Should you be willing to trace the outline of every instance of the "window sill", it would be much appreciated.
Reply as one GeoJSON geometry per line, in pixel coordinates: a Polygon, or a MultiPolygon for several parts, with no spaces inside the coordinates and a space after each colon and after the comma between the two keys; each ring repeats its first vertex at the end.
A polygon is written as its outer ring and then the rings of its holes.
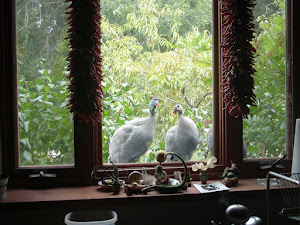
{"type": "MultiPolygon", "coordinates": [[[[0,201],[0,208],[3,206],[23,204],[35,205],[36,204],[49,204],[69,201],[74,202],[98,201],[102,203],[109,202],[127,202],[125,203],[140,201],[154,201],[163,199],[165,200],[170,199],[194,198],[208,198],[222,192],[217,192],[210,194],[202,194],[192,185],[188,190],[181,193],[171,194],[161,194],[155,191],[150,192],[145,195],[143,194],[128,196],[124,193],[124,189],[122,187],[120,194],[115,195],[111,192],[103,192],[96,186],[72,187],[63,187],[48,189],[9,189],[5,200],[0,201]]],[[[255,177],[250,179],[240,179],[238,186],[230,188],[229,192],[236,194],[240,193],[257,192],[265,191],[265,187],[257,184],[255,177]]],[[[200,183],[199,180],[191,183],[193,184],[200,183]]]]}
{"type": "MultiPolygon", "coordinates": [[[[153,221],[149,216],[156,212],[162,212],[158,223],[156,219],[154,224],[172,224],[176,225],[187,224],[199,224],[199,218],[202,224],[210,224],[210,220],[214,217],[213,211],[219,198],[224,192],[217,192],[209,194],[200,194],[195,187],[189,187],[187,191],[175,194],[160,194],[156,191],[150,192],[145,195],[141,194],[128,197],[122,189],[119,195],[114,195],[109,192],[101,192],[97,186],[87,186],[85,187],[64,187],[49,189],[10,189],[5,200],[0,201],[0,217],[5,219],[13,224],[42,224],[46,225],[63,224],[64,218],[66,214],[73,211],[106,209],[116,211],[118,215],[118,224],[132,224],[132,221],[143,221],[137,224],[149,225],[154,225],[153,221]]],[[[242,204],[249,208],[250,212],[259,217],[265,220],[266,210],[266,188],[257,184],[255,178],[249,179],[240,179],[238,186],[232,188],[225,194],[233,204],[242,204]]],[[[273,196],[277,197],[271,200],[277,203],[272,205],[274,212],[278,212],[284,205],[278,200],[277,190],[273,190],[273,196]]],[[[289,224],[278,213],[271,218],[279,224],[289,224]]],[[[195,181],[194,184],[199,182],[195,181]]]]}

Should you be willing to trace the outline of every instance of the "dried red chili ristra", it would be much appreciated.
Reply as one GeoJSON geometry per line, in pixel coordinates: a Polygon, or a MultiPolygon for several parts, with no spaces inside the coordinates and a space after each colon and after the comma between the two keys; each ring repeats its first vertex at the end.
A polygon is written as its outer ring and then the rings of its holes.
{"type": "Polygon", "coordinates": [[[100,10],[100,0],[66,0],[66,2],[70,2],[67,13],[69,22],[68,37],[70,50],[67,59],[69,63],[68,68],[70,72],[69,76],[70,82],[69,88],[70,92],[70,101],[68,106],[73,114],[73,119],[77,118],[81,122],[93,122],[100,121],[101,117],[101,108],[103,92],[101,84],[103,77],[101,69],[102,58],[100,49],[101,43],[101,29],[100,25],[101,21],[100,10]]]}
{"type": "Polygon", "coordinates": [[[255,49],[250,43],[253,38],[254,29],[252,8],[255,7],[254,0],[221,0],[221,15],[222,21],[221,29],[222,39],[221,44],[223,64],[222,79],[223,98],[224,100],[225,108],[231,115],[238,116],[240,115],[246,119],[250,113],[249,106],[250,105],[254,106],[256,101],[256,97],[253,91],[254,89],[254,80],[252,76],[255,72],[253,66],[255,49]]]}

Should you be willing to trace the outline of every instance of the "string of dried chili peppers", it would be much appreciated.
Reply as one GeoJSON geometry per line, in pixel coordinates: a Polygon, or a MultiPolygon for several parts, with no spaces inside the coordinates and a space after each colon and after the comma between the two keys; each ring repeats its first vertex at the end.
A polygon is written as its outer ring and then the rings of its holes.
{"type": "Polygon", "coordinates": [[[102,60],[100,51],[101,41],[101,29],[100,25],[101,21],[100,10],[100,0],[66,0],[66,2],[70,2],[67,13],[69,22],[68,37],[70,50],[67,59],[69,63],[68,68],[70,72],[69,76],[70,82],[69,88],[70,92],[70,102],[69,104],[70,110],[73,114],[73,119],[77,118],[81,122],[90,122],[100,121],[101,115],[101,106],[103,91],[101,84],[103,77],[101,69],[102,60]]]}
{"type": "Polygon", "coordinates": [[[222,79],[223,97],[225,105],[225,109],[232,115],[237,116],[241,115],[243,118],[247,118],[250,113],[249,106],[255,104],[254,84],[253,74],[255,73],[254,67],[253,69],[255,48],[250,43],[253,38],[254,29],[253,18],[253,8],[255,5],[254,0],[221,0],[221,42],[223,66],[222,79]]]}

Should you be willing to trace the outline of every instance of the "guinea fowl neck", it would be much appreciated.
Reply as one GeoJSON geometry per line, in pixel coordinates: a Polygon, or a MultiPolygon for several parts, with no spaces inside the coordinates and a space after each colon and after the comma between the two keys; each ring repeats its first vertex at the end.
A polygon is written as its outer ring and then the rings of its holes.
{"type": "Polygon", "coordinates": [[[155,108],[154,108],[150,110],[150,116],[153,117],[155,116],[155,108]]]}
{"type": "Polygon", "coordinates": [[[178,112],[178,120],[180,117],[181,119],[183,115],[182,112],[178,112]]]}
{"type": "Polygon", "coordinates": [[[183,117],[182,113],[178,113],[177,122],[178,124],[182,124],[183,122],[183,117]]]}

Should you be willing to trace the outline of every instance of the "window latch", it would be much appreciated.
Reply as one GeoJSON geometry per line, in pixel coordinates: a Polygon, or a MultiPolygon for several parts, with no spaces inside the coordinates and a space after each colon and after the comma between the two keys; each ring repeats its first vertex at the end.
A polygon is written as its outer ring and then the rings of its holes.
{"type": "Polygon", "coordinates": [[[278,163],[280,163],[283,159],[287,157],[287,154],[284,154],[283,156],[272,163],[273,164],[268,165],[260,166],[260,169],[263,170],[267,170],[267,169],[271,170],[276,168],[278,169],[282,169],[285,167],[282,165],[278,165],[278,163]]]}
{"type": "Polygon", "coordinates": [[[29,178],[55,178],[57,175],[56,174],[46,173],[43,171],[38,172],[40,173],[35,174],[31,174],[30,173],[29,178]]]}

